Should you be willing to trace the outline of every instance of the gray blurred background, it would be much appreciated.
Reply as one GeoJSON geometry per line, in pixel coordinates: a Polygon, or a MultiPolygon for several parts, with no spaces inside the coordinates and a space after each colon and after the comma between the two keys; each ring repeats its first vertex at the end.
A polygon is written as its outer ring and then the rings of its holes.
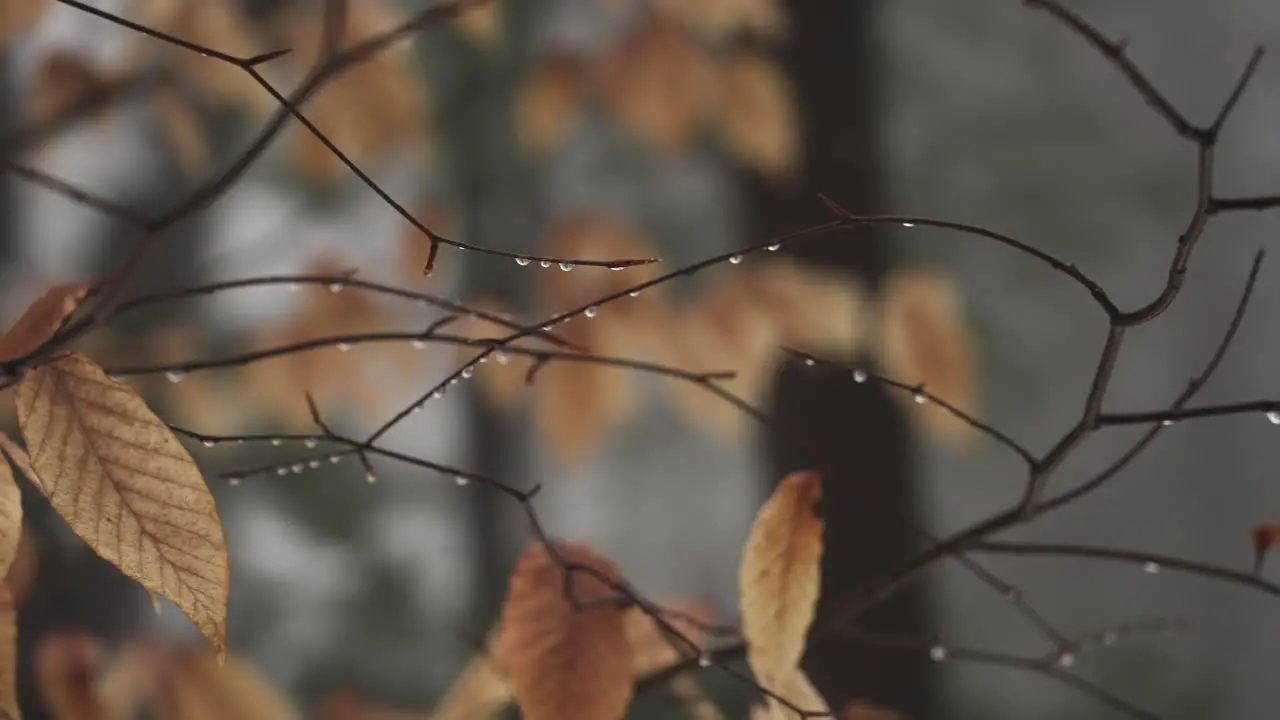
{"type": "MultiPolygon", "coordinates": [[[[1047,16],[1011,0],[779,1],[792,31],[785,40],[715,39],[708,46],[757,48],[791,78],[802,137],[799,179],[781,189],[705,134],[675,153],[652,150],[598,108],[576,119],[553,149],[528,153],[515,132],[519,93],[540,59],[568,53],[594,64],[646,17],[643,0],[503,0],[497,30],[428,29],[412,47],[412,66],[430,95],[432,152],[371,155],[361,166],[408,209],[439,208],[449,234],[472,244],[538,254],[558,219],[585,214],[611,218],[639,231],[671,267],[827,219],[815,192],[825,192],[857,211],[913,214],[982,225],[1017,237],[1078,265],[1127,309],[1148,301],[1163,283],[1169,256],[1194,203],[1194,147],[1178,139],[1100,55],[1047,16]]],[[[657,600],[704,598],[735,620],[739,550],[755,510],[784,471],[819,463],[848,488],[868,486],[939,535],[994,513],[1021,493],[1019,459],[985,442],[956,450],[903,419],[900,404],[847,385],[820,386],[787,368],[764,402],[797,423],[726,442],[688,419],[645,379],[638,409],[573,465],[551,453],[526,412],[498,413],[465,382],[395,428],[386,446],[500,478],[516,486],[547,485],[536,506],[551,533],[584,540],[619,564],[640,589],[657,600]]],[[[306,707],[340,687],[387,706],[429,709],[474,653],[496,614],[512,559],[528,538],[514,504],[443,475],[382,464],[372,485],[354,463],[229,486],[216,472],[312,455],[301,447],[195,447],[226,523],[232,565],[231,644],[306,707]]],[[[992,557],[984,561],[1062,629],[1081,632],[1145,617],[1190,616],[1188,631],[1085,651],[1073,670],[1167,719],[1256,719],[1280,703],[1271,660],[1280,642],[1280,612],[1267,596],[1194,578],[1087,561],[992,557]]],[[[925,228],[876,229],[805,245],[796,258],[856,278],[874,293],[894,267],[938,267],[961,294],[983,418],[1042,452],[1077,418],[1105,332],[1105,319],[1081,288],[1022,256],[972,238],[925,228]]],[[[226,196],[170,233],[146,283],[158,288],[267,273],[305,273],[321,262],[360,269],[360,277],[464,299],[493,298],[531,321],[538,316],[534,285],[551,270],[449,249],[429,281],[404,257],[408,225],[345,170],[326,177],[301,170],[287,133],[226,196]]],[[[1251,527],[1280,518],[1275,429],[1259,416],[1179,423],[1104,491],[1007,537],[1136,547],[1246,569],[1251,527]]],[[[1280,42],[1280,6],[1258,0],[1069,2],[1112,38],[1129,37],[1129,53],[1193,122],[1211,118],[1255,45],[1280,42]]],[[[1228,215],[1209,226],[1178,303],[1155,323],[1130,334],[1106,407],[1115,410],[1162,408],[1200,370],[1229,319],[1254,253],[1280,230],[1278,215],[1228,215]]],[[[1075,691],[1028,673],[864,650],[848,666],[828,661],[812,675],[829,700],[843,685],[924,718],[1120,718],[1075,691]]],[[[164,210],[199,182],[161,131],[144,87],[101,118],[82,122],[21,153],[22,162],[149,213],[164,210]]],[[[47,284],[97,273],[135,237],[133,229],[8,173],[0,178],[0,267],[5,317],[12,318],[47,284]]],[[[28,496],[43,535],[40,587],[24,637],[72,626],[116,636],[191,632],[177,612],[154,617],[142,593],[90,560],[87,550],[28,496]],[[91,578],[96,600],[77,599],[91,578]]],[[[1049,648],[1000,596],[953,564],[941,564],[884,624],[959,646],[1034,654],[1049,648]]],[[[222,294],[122,325],[104,344],[106,356],[136,362],[185,323],[184,355],[222,354],[298,312],[302,295],[283,287],[222,294]]],[[[65,6],[51,5],[37,27],[3,47],[0,128],[27,127],[49,55],[68,52],[105,75],[131,73],[132,34],[65,6]]],[[[1229,195],[1280,190],[1280,69],[1267,58],[1227,128],[1218,154],[1218,188],[1229,195]]],[[[823,602],[904,556],[916,542],[906,525],[868,500],[834,512],[829,529],[825,575],[823,602]]],[[[1280,270],[1265,264],[1248,318],[1203,402],[1277,397],[1272,315],[1280,300],[1280,270]]],[[[431,350],[406,375],[387,372],[382,346],[365,346],[345,370],[388,400],[333,408],[331,420],[358,436],[457,366],[452,352],[431,350]]],[[[251,112],[199,105],[213,173],[244,147],[262,121],[251,112]]],[[[1053,488],[1086,478],[1124,449],[1137,430],[1100,432],[1054,477],[1053,488]]],[[[281,420],[247,410],[214,418],[188,411],[174,421],[204,432],[280,432],[281,420]]],[[[381,308],[379,318],[414,329],[438,316],[409,302],[381,308]]],[[[706,686],[739,718],[749,696],[710,670],[706,686]]],[[[677,717],[683,710],[660,698],[636,703],[636,717],[677,717]]],[[[179,404],[161,377],[139,383],[161,410],[179,404]]],[[[258,0],[239,5],[253,28],[280,8],[258,0]]],[[[668,288],[681,298],[712,282],[699,276],[668,288]]],[[[128,0],[101,0],[96,5],[135,18],[128,0]]],[[[424,2],[379,3],[411,12],[424,2]]]]}

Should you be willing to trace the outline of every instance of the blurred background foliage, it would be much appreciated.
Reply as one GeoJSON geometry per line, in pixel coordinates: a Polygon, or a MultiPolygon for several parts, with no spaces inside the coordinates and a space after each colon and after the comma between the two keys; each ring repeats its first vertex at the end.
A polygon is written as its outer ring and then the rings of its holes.
{"type": "MultiPolygon", "coordinates": [[[[296,122],[224,198],[169,232],[144,282],[153,289],[267,274],[342,275],[438,294],[530,322],[687,263],[827,219],[818,191],[858,211],[911,213],[990,226],[1084,265],[1124,304],[1147,297],[1190,203],[1191,158],[1102,60],[1054,25],[1010,2],[774,0],[494,0],[343,74],[304,106],[308,117],[403,210],[442,235],[509,252],[597,259],[661,256],[663,264],[624,272],[549,266],[445,249],[428,278],[424,238],[296,122]]],[[[737,557],[752,514],[790,462],[807,463],[813,443],[843,446],[822,459],[843,484],[887,495],[898,513],[943,532],[1003,503],[1021,480],[1014,464],[937,408],[854,388],[849,378],[795,379],[779,345],[873,366],[973,411],[1038,446],[1075,414],[1103,327],[1083,297],[1016,255],[927,228],[852,232],[720,267],[621,301],[561,328],[594,353],[740,375],[725,386],[756,405],[778,409],[787,427],[770,435],[693,385],[607,367],[553,363],[527,388],[522,358],[498,356],[388,434],[388,446],[526,486],[546,485],[537,508],[553,534],[587,540],[658,601],[706,601],[722,622],[735,621],[737,557]]],[[[447,477],[380,464],[374,474],[295,443],[193,447],[222,509],[232,556],[231,645],[300,707],[352,718],[354,703],[425,710],[435,705],[482,646],[527,533],[513,503],[447,477]],[[267,466],[236,483],[218,475],[267,466]]],[[[50,1],[7,0],[0,14],[0,138],[46,125],[95,92],[114,97],[104,110],[5,154],[146,215],[165,210],[240,154],[276,105],[245,73],[50,1]]],[[[991,562],[1048,615],[1082,628],[1164,613],[1197,616],[1190,637],[1143,639],[1081,658],[1081,672],[1171,718],[1257,718],[1280,699],[1264,672],[1280,623],[1256,600],[1193,582],[1074,562],[991,562]]],[[[466,348],[398,343],[331,347],[222,371],[127,376],[171,422],[206,433],[307,432],[305,391],[333,423],[359,434],[375,427],[468,358],[466,348]]],[[[1280,504],[1256,428],[1225,421],[1185,429],[1107,497],[1023,534],[1132,544],[1233,564],[1245,562],[1247,529],[1280,504]],[[1214,475],[1234,482],[1209,496],[1203,482],[1214,475]]],[[[337,334],[425,328],[440,311],[333,283],[234,290],[138,314],[87,341],[105,367],[174,363],[337,334]]],[[[1280,12],[1258,1],[1134,3],[1080,8],[1109,32],[1134,38],[1137,60],[1196,118],[1214,107],[1249,45],[1280,36],[1280,12]]],[[[1104,717],[1086,698],[1004,670],[870,654],[814,674],[825,695],[842,684],[922,717],[1104,717]]],[[[9,174],[0,186],[3,309],[11,318],[48,283],[100,274],[136,232],[124,222],[9,174]]],[[[40,579],[23,607],[23,648],[70,629],[114,639],[193,636],[176,611],[153,616],[147,598],[94,557],[26,492],[40,540],[40,579]]],[[[1178,308],[1120,366],[1115,401],[1145,408],[1181,386],[1233,302],[1248,256],[1275,221],[1224,220],[1178,308]]],[[[99,0],[94,6],[237,56],[293,48],[262,70],[282,93],[296,85],[320,48],[319,0],[99,0]]],[[[1036,638],[990,590],[947,566],[887,624],[971,646],[1034,651],[1036,638]]],[[[914,545],[906,523],[867,500],[848,504],[836,550],[823,587],[848,587],[914,545]]],[[[1221,165],[1244,191],[1274,188],[1276,98],[1261,91],[1245,100],[1221,165]]],[[[1271,391],[1276,344],[1253,323],[1223,373],[1223,397],[1271,391]]],[[[349,4],[345,43],[357,42],[427,6],[421,1],[357,0],[349,4]]],[[[698,680],[729,718],[745,717],[750,696],[729,678],[704,672],[698,680]]],[[[661,692],[636,705],[635,717],[674,717],[688,705],[661,692]]],[[[494,337],[496,328],[468,318],[453,327],[468,338],[494,337]]],[[[1267,315],[1279,296],[1265,274],[1254,318],[1267,315]]],[[[1076,473],[1099,465],[1119,444],[1091,446],[1076,473]]],[[[1265,67],[1256,86],[1274,87],[1276,72],[1265,67]]]]}

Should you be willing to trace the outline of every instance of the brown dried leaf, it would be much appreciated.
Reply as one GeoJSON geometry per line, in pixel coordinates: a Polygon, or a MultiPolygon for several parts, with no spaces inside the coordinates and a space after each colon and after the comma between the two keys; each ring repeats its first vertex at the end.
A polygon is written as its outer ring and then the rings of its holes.
{"type": "Polygon", "coordinates": [[[582,59],[572,55],[553,53],[540,59],[520,91],[516,113],[516,131],[522,147],[533,153],[547,152],[558,146],[580,114],[583,100],[585,76],[582,59]]]}
{"type": "MultiPolygon", "coordinates": [[[[600,601],[616,594],[601,580],[578,570],[571,575],[571,596],[586,606],[576,609],[566,596],[565,572],[541,542],[524,551],[513,572],[502,612],[498,657],[507,673],[520,709],[527,720],[617,720],[625,715],[632,693],[632,663],[621,611],[616,603],[600,601]]],[[[578,543],[559,543],[555,546],[561,558],[569,563],[592,568],[608,577],[619,577],[613,565],[578,543]]]]}
{"type": "Polygon", "coordinates": [[[7,584],[0,584],[0,720],[21,720],[21,715],[18,700],[17,676],[18,670],[17,623],[17,603],[7,584]]]}
{"type": "MultiPolygon", "coordinates": [[[[14,478],[12,470],[7,462],[0,461],[0,578],[5,577],[18,554],[19,545],[22,539],[23,517],[21,492],[14,478]]],[[[2,442],[10,442],[6,436],[2,442]]]]}
{"type": "Polygon", "coordinates": [[[162,675],[159,720],[219,720],[230,718],[241,720],[299,720],[301,716],[288,699],[262,677],[260,671],[245,659],[232,655],[222,667],[213,654],[195,648],[172,647],[157,658],[164,664],[156,668],[162,675]]]}
{"type": "MultiPolygon", "coordinates": [[[[879,351],[887,374],[896,380],[912,385],[923,383],[928,392],[963,411],[972,414],[977,412],[975,357],[964,320],[960,293],[945,275],[928,269],[902,269],[886,280],[883,290],[882,335],[879,351]]],[[[976,437],[973,427],[934,402],[916,406],[904,392],[896,396],[940,439],[960,446],[976,437]]]]}
{"type": "MultiPolygon", "coordinates": [[[[686,371],[697,372],[735,372],[734,378],[714,381],[718,386],[750,404],[758,406],[771,385],[779,355],[780,336],[774,318],[757,304],[752,285],[745,276],[720,282],[697,306],[679,313],[667,322],[666,344],[667,362],[686,371]]],[[[703,387],[688,381],[672,378],[665,380],[665,385],[678,407],[693,421],[727,442],[740,441],[754,422],[742,410],[703,387]]]]}
{"type": "Polygon", "coordinates": [[[692,40],[686,32],[672,24],[656,18],[640,27],[622,43],[615,47],[600,65],[600,81],[606,104],[625,130],[661,150],[673,154],[681,154],[691,145],[700,124],[709,116],[714,97],[714,68],[705,50],[692,40]]]}
{"type": "Polygon", "coordinates": [[[869,303],[863,286],[855,280],[834,273],[806,267],[790,262],[772,262],[759,267],[754,278],[753,297],[758,307],[772,316],[778,328],[782,344],[800,350],[833,358],[850,359],[862,351],[867,341],[869,303]]]}
{"type": "Polygon", "coordinates": [[[485,641],[485,650],[474,658],[440,701],[430,715],[431,720],[484,720],[501,716],[511,697],[511,687],[495,657],[499,632],[495,629],[485,641]]]}
{"type": "Polygon", "coordinates": [[[34,28],[39,22],[46,8],[47,0],[7,0],[0,4],[0,47],[7,46],[10,42],[20,39],[34,28]]]}
{"type": "Polygon", "coordinates": [[[816,514],[815,504],[822,498],[821,477],[815,472],[797,471],[785,477],[757,514],[744,548],[740,568],[740,597],[742,634],[748,646],[747,659],[759,684],[776,691],[796,682],[791,676],[798,668],[819,593],[823,522],[816,514]]]}
{"type": "MultiPolygon", "coordinates": [[[[634,662],[634,672],[637,677],[645,676],[678,662],[681,658],[681,652],[669,642],[655,621],[641,609],[633,607],[624,612],[624,623],[634,662]]],[[[714,609],[709,603],[700,601],[685,601],[665,604],[661,608],[671,611],[663,618],[686,637],[700,647],[705,643],[707,636],[704,627],[714,621],[714,609]]]]}
{"type": "Polygon", "coordinates": [[[1254,573],[1260,572],[1266,557],[1270,549],[1280,538],[1280,523],[1263,524],[1252,531],[1252,539],[1254,551],[1254,573]]]}
{"type": "MultiPolygon", "coordinates": [[[[767,686],[771,691],[780,696],[792,705],[808,713],[830,713],[829,708],[825,700],[812,684],[803,670],[799,667],[793,667],[787,674],[780,678],[776,686],[767,686]]],[[[779,702],[777,698],[769,697],[766,702],[775,720],[788,720],[797,716],[794,710],[779,702]]]]}
{"type": "Polygon", "coordinates": [[[773,181],[786,181],[795,175],[800,161],[800,134],[796,103],[790,83],[775,62],[755,52],[744,50],[729,55],[719,71],[720,101],[717,105],[718,125],[726,147],[738,160],[773,181]]]}
{"type": "Polygon", "coordinates": [[[148,589],[169,599],[187,615],[220,653],[225,653],[228,565],[227,550],[215,502],[190,454],[134,390],[107,377],[103,370],[83,355],[69,352],[31,370],[18,385],[16,400],[21,431],[30,453],[34,484],[48,497],[53,507],[97,553],[148,589]]]}
{"type": "Polygon", "coordinates": [[[31,303],[14,325],[0,339],[0,362],[5,362],[28,354],[33,351],[58,330],[63,322],[79,305],[88,291],[89,282],[56,284],[31,303]]]}
{"type": "Polygon", "coordinates": [[[36,651],[35,664],[36,685],[43,701],[53,720],[106,720],[110,718],[96,694],[92,680],[101,664],[103,647],[95,638],[80,634],[61,634],[47,637],[41,641],[36,651]]]}
{"type": "Polygon", "coordinates": [[[182,171],[192,177],[199,177],[209,168],[212,158],[212,151],[201,120],[196,111],[176,89],[171,87],[162,87],[152,95],[151,99],[160,130],[182,171]]]}
{"type": "Polygon", "coordinates": [[[46,55],[29,86],[24,109],[29,123],[39,126],[48,123],[59,117],[76,103],[88,95],[106,92],[115,80],[92,65],[87,58],[72,52],[56,51],[46,55]]]}

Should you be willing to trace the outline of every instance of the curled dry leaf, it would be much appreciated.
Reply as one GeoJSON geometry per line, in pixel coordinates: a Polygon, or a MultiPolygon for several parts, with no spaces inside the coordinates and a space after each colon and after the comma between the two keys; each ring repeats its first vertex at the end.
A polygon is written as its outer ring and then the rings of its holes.
{"type": "Polygon", "coordinates": [[[6,46],[10,43],[23,37],[37,25],[42,17],[47,5],[47,0],[8,0],[0,5],[0,47],[6,46]]]}
{"type": "MultiPolygon", "coordinates": [[[[8,462],[0,461],[0,578],[6,577],[17,556],[23,533],[23,514],[21,493],[8,462]]],[[[12,444],[5,436],[6,444],[12,444]]]]}
{"type": "Polygon", "coordinates": [[[107,377],[103,370],[83,355],[70,353],[52,359],[28,373],[18,385],[16,396],[20,430],[31,453],[32,481],[79,536],[99,554],[148,589],[167,598],[186,614],[220,653],[225,653],[228,565],[227,550],[215,502],[191,455],[134,390],[107,377]]]}
{"type": "Polygon", "coordinates": [[[73,313],[85,297],[89,287],[87,282],[56,284],[31,303],[14,325],[0,339],[0,362],[6,362],[33,352],[59,329],[66,318],[73,313]]]}
{"type": "Polygon", "coordinates": [[[18,613],[17,602],[7,584],[0,584],[0,720],[20,720],[21,714],[18,699],[17,677],[18,671],[17,627],[18,613]]]}
{"type": "Polygon", "coordinates": [[[522,147],[528,152],[541,153],[557,148],[581,112],[584,92],[584,63],[580,57],[561,53],[553,53],[540,59],[520,91],[516,113],[516,131],[522,147]]]}
{"type": "MultiPolygon", "coordinates": [[[[606,600],[616,595],[600,578],[575,570],[566,585],[565,572],[542,543],[536,543],[523,553],[513,572],[501,615],[501,632],[498,644],[498,658],[507,673],[520,709],[527,720],[618,720],[625,715],[632,693],[632,662],[621,611],[617,604],[606,600]],[[566,596],[566,589],[579,604],[576,608],[566,596]]],[[[558,543],[555,550],[566,563],[592,568],[606,577],[618,578],[618,573],[612,564],[578,543],[558,543]]]]}
{"type": "Polygon", "coordinates": [[[747,645],[747,660],[759,684],[778,693],[793,692],[803,684],[796,677],[819,593],[823,522],[816,514],[815,504],[822,498],[821,477],[815,472],[797,471],[785,477],[757,514],[744,547],[740,568],[740,596],[742,633],[747,645]]]}
{"type": "Polygon", "coordinates": [[[1263,524],[1252,531],[1252,539],[1254,551],[1254,573],[1260,572],[1266,557],[1270,549],[1280,538],[1280,523],[1263,524]]]}
{"type": "Polygon", "coordinates": [[[786,181],[796,173],[800,160],[800,132],[795,98],[790,83],[774,61],[750,50],[741,50],[728,55],[723,62],[719,74],[720,97],[717,106],[717,125],[729,152],[741,162],[773,181],[786,181]]]}
{"type": "MultiPolygon", "coordinates": [[[[912,385],[923,384],[928,392],[962,411],[972,414],[977,412],[975,361],[968,330],[962,316],[962,303],[958,291],[945,275],[929,269],[904,269],[896,272],[886,280],[883,290],[882,331],[879,347],[880,357],[888,375],[896,380],[912,385]]],[[[894,393],[900,402],[909,404],[909,412],[917,413],[927,429],[943,440],[960,445],[975,437],[973,427],[934,402],[917,406],[906,393],[894,393]]]]}
{"type": "Polygon", "coordinates": [[[630,37],[611,50],[600,65],[599,79],[607,106],[625,130],[661,150],[673,154],[683,153],[691,144],[701,123],[709,116],[714,96],[714,70],[706,50],[701,47],[682,29],[658,18],[640,25],[630,37]]]}
{"type": "Polygon", "coordinates": [[[785,37],[789,30],[786,16],[777,0],[655,0],[654,8],[660,14],[691,29],[710,40],[723,40],[740,33],[747,33],[768,39],[779,39],[785,37]]]}
{"type": "Polygon", "coordinates": [[[495,656],[499,633],[496,629],[486,638],[484,650],[471,661],[437,705],[430,716],[431,720],[484,720],[501,716],[511,697],[511,688],[495,656]]]}

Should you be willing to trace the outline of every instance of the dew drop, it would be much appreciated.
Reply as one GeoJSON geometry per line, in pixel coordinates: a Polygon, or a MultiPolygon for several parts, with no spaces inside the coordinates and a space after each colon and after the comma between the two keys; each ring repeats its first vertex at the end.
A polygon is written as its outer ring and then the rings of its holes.
{"type": "Polygon", "coordinates": [[[341,292],[345,289],[345,285],[342,283],[332,283],[328,286],[329,292],[336,294],[341,292]]]}
{"type": "Polygon", "coordinates": [[[1074,654],[1070,652],[1062,652],[1057,659],[1057,664],[1063,668],[1070,668],[1075,664],[1076,658],[1074,654]]]}
{"type": "Polygon", "coordinates": [[[450,378],[449,382],[450,386],[456,384],[459,380],[459,378],[455,376],[455,377],[450,378]]]}
{"type": "Polygon", "coordinates": [[[301,288],[300,284],[296,282],[291,282],[288,287],[289,291],[294,293],[299,292],[301,288]]]}
{"type": "Polygon", "coordinates": [[[531,261],[529,258],[517,257],[514,261],[520,266],[526,266],[530,265],[531,261]]]}
{"type": "Polygon", "coordinates": [[[868,378],[867,371],[860,369],[853,371],[853,378],[855,382],[860,384],[865,383],[868,378]]]}
{"type": "Polygon", "coordinates": [[[468,379],[472,377],[474,373],[474,369],[473,366],[465,366],[461,371],[461,377],[464,379],[468,379]]]}
{"type": "Polygon", "coordinates": [[[168,381],[175,384],[180,383],[185,377],[185,373],[181,371],[172,370],[165,373],[165,376],[168,381]]]}
{"type": "Polygon", "coordinates": [[[282,442],[283,441],[279,438],[272,438],[269,443],[273,446],[280,446],[282,442]]]}
{"type": "Polygon", "coordinates": [[[1145,573],[1150,574],[1158,574],[1161,568],[1159,564],[1152,561],[1148,561],[1143,564],[1142,568],[1145,573]]]}
{"type": "Polygon", "coordinates": [[[699,667],[703,668],[707,668],[711,667],[712,663],[712,658],[707,654],[701,654],[698,659],[698,663],[699,667]]]}
{"type": "Polygon", "coordinates": [[[734,255],[729,258],[729,262],[732,264],[740,264],[744,258],[740,255],[734,255]]]}
{"type": "Polygon", "coordinates": [[[456,485],[460,487],[466,486],[469,482],[469,479],[463,476],[459,475],[454,477],[454,480],[456,485]]]}
{"type": "Polygon", "coordinates": [[[413,406],[410,412],[415,414],[421,412],[424,406],[420,403],[413,406]]]}
{"type": "Polygon", "coordinates": [[[1165,427],[1169,427],[1175,425],[1175,421],[1171,419],[1166,419],[1161,421],[1161,426],[1165,427]]]}
{"type": "Polygon", "coordinates": [[[572,263],[564,262],[559,263],[559,268],[563,271],[567,272],[573,270],[574,266],[572,263]]]}
{"type": "Polygon", "coordinates": [[[411,341],[411,345],[414,349],[419,350],[423,349],[426,343],[421,339],[415,339],[411,341]]]}
{"type": "Polygon", "coordinates": [[[337,343],[337,349],[342,352],[346,352],[351,349],[351,345],[345,342],[337,343]]]}
{"type": "Polygon", "coordinates": [[[630,297],[634,298],[639,296],[641,292],[640,290],[635,290],[629,293],[629,297],[630,297]]]}
{"type": "Polygon", "coordinates": [[[495,359],[498,364],[503,365],[507,365],[510,360],[508,355],[502,352],[497,352],[495,355],[495,359]]]}
{"type": "Polygon", "coordinates": [[[295,474],[299,474],[303,472],[305,468],[305,464],[298,462],[300,463],[295,463],[290,467],[295,474]]]}
{"type": "Polygon", "coordinates": [[[597,307],[592,306],[584,309],[584,315],[588,318],[595,318],[599,311],[597,307]]]}
{"type": "Polygon", "coordinates": [[[1108,631],[1103,634],[1101,641],[1104,646],[1114,646],[1119,640],[1118,634],[1114,631],[1108,631]]]}
{"type": "Polygon", "coordinates": [[[548,260],[544,260],[540,261],[540,266],[544,268],[548,268],[551,267],[551,262],[548,260]]]}
{"type": "Polygon", "coordinates": [[[288,467],[284,466],[280,466],[276,468],[276,474],[279,476],[284,476],[289,472],[288,467]]]}
{"type": "Polygon", "coordinates": [[[234,486],[239,486],[243,480],[238,476],[233,476],[228,478],[229,485],[234,486]]]}
{"type": "Polygon", "coordinates": [[[940,644],[935,644],[930,648],[929,653],[930,659],[936,662],[941,662],[947,659],[948,655],[948,652],[945,647],[940,644]]]}
{"type": "Polygon", "coordinates": [[[320,467],[322,463],[319,460],[313,459],[308,462],[308,466],[312,469],[315,469],[320,467]]]}
{"type": "Polygon", "coordinates": [[[816,360],[812,358],[804,358],[804,364],[809,367],[812,367],[816,365],[816,360]]]}
{"type": "Polygon", "coordinates": [[[901,227],[907,228],[911,228],[916,227],[914,223],[907,222],[903,222],[901,227]]]}
{"type": "Polygon", "coordinates": [[[781,244],[772,244],[767,247],[768,252],[775,252],[781,248],[781,244]]]}
{"type": "Polygon", "coordinates": [[[1266,413],[1266,417],[1269,422],[1274,425],[1280,425],[1280,411],[1273,410],[1266,413]]]}
{"type": "Polygon", "coordinates": [[[318,439],[311,437],[304,439],[304,446],[309,449],[314,448],[318,445],[318,439]]]}
{"type": "Polygon", "coordinates": [[[436,389],[432,394],[432,398],[439,399],[443,397],[444,393],[442,389],[436,389]]]}
{"type": "Polygon", "coordinates": [[[211,448],[216,446],[216,441],[211,439],[206,439],[202,441],[202,445],[207,448],[211,448]]]}
{"type": "Polygon", "coordinates": [[[916,404],[923,404],[927,401],[927,397],[921,392],[914,392],[913,395],[913,399],[916,404]]]}
{"type": "Polygon", "coordinates": [[[370,472],[366,472],[365,477],[366,482],[371,484],[376,482],[377,478],[376,474],[371,471],[370,472]]]}
{"type": "Polygon", "coordinates": [[[336,464],[341,461],[341,457],[337,455],[331,455],[328,459],[331,464],[336,464]]]}

